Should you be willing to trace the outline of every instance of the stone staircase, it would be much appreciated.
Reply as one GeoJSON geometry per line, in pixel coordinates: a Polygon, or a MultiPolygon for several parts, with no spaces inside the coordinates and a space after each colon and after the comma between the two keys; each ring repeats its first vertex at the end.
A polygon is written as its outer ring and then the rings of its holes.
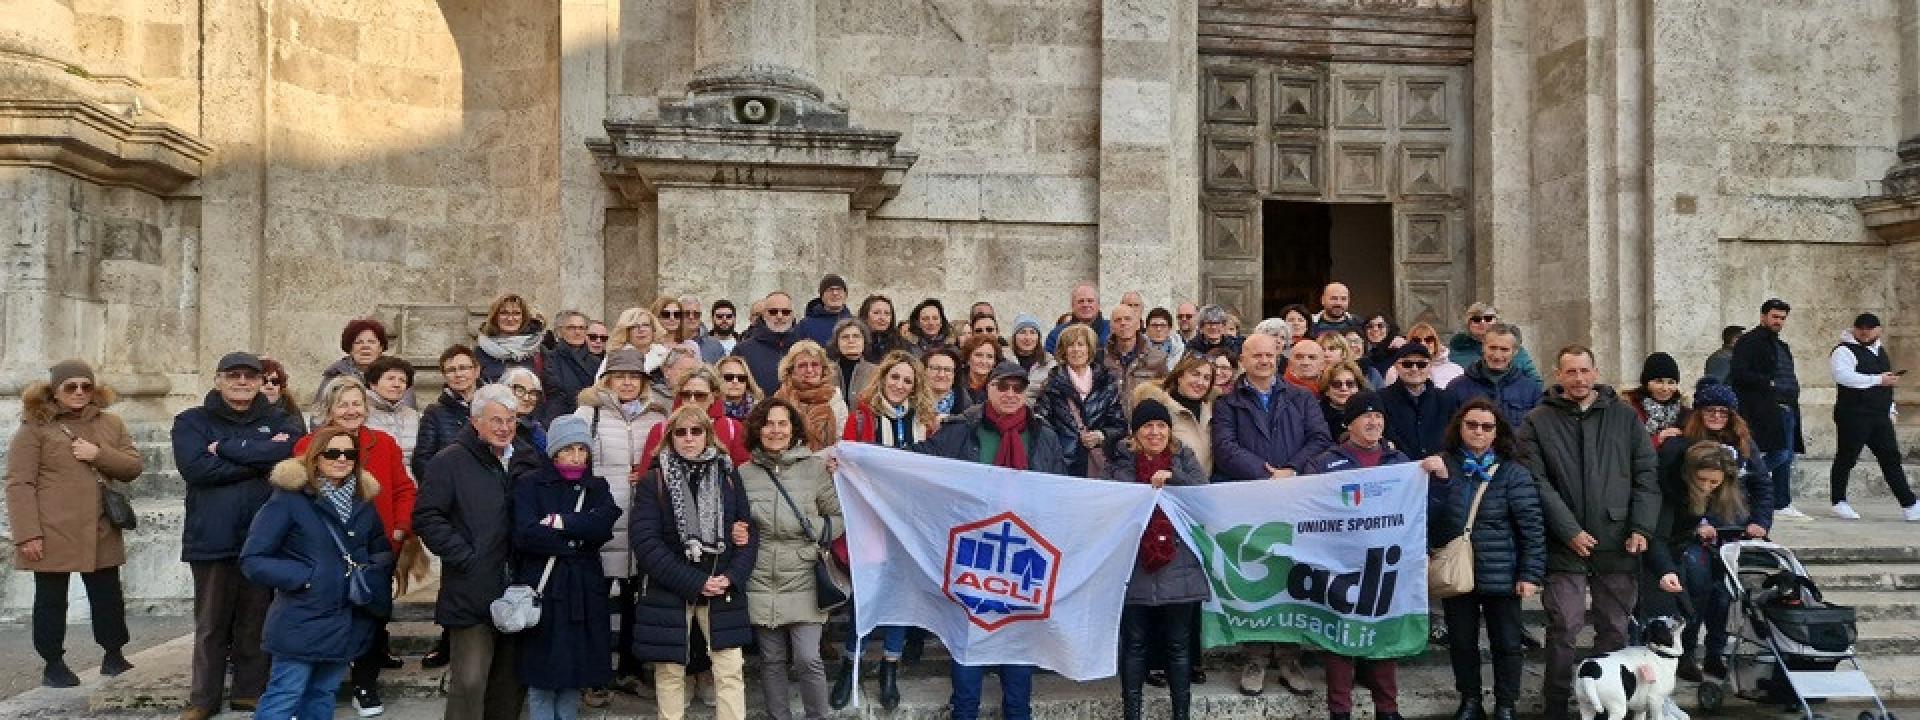
{"type": "MultiPolygon", "coordinates": [[[[1855,606],[1860,616],[1858,648],[1867,671],[1888,701],[1920,702],[1920,526],[1899,522],[1884,508],[1868,508],[1868,520],[1848,523],[1830,520],[1786,524],[1776,530],[1776,538],[1794,549],[1832,602],[1855,606]]],[[[162,712],[179,708],[185,698],[191,639],[183,637],[134,656],[135,670],[118,678],[106,679],[87,700],[92,711],[162,712]]],[[[1249,698],[1236,691],[1237,659],[1231,650],[1214,650],[1204,656],[1209,682],[1195,687],[1194,711],[1197,717],[1224,718],[1316,717],[1323,713],[1324,697],[1319,691],[1304,697],[1291,696],[1270,680],[1267,694],[1249,698]]],[[[391,702],[430,703],[444,692],[445,670],[424,670],[417,663],[439,633],[431,621],[431,585],[401,598],[392,630],[396,652],[407,658],[407,667],[382,675],[383,692],[391,702]]],[[[893,714],[882,711],[871,699],[876,687],[867,664],[863,708],[839,712],[841,717],[945,718],[947,653],[931,640],[923,661],[903,672],[904,703],[893,714]]],[[[1036,681],[1035,716],[1047,718],[1117,717],[1120,691],[1116,679],[1077,683],[1043,672],[1036,681]]],[[[1443,648],[1436,647],[1400,664],[1401,709],[1409,717],[1445,717],[1457,703],[1443,648]]],[[[651,719],[657,715],[650,699],[617,695],[611,708],[581,713],[583,717],[651,719]]],[[[1543,656],[1530,653],[1524,683],[1523,712],[1538,711],[1543,656]]],[[[1540,638],[1543,614],[1537,602],[1528,602],[1526,623],[1530,633],[1540,638]]],[[[1148,716],[1165,716],[1166,692],[1149,688],[1148,716]]],[[[749,705],[759,708],[757,668],[749,667],[749,705]]],[[[708,718],[712,712],[695,701],[689,715],[708,718]]],[[[999,697],[993,680],[988,681],[989,713],[999,697]]],[[[1683,706],[1692,707],[1693,689],[1685,687],[1680,696],[1683,706]]],[[[1370,714],[1371,704],[1361,701],[1360,715],[1370,714]]],[[[838,650],[828,650],[830,669],[838,650]]]]}

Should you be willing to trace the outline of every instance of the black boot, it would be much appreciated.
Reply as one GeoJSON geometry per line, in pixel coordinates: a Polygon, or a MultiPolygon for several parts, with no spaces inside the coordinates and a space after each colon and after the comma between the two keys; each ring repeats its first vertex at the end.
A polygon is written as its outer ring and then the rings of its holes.
{"type": "Polygon", "coordinates": [[[1484,706],[1479,696],[1473,697],[1463,697],[1457,710],[1453,717],[1454,720],[1485,720],[1484,706]]]}
{"type": "Polygon", "coordinates": [[[115,648],[106,650],[100,668],[100,674],[104,676],[117,676],[131,669],[133,665],[126,659],[121,649],[115,648]]]}
{"type": "Polygon", "coordinates": [[[1493,716],[1493,720],[1517,720],[1517,712],[1515,707],[1511,705],[1504,705],[1496,704],[1493,716]]]}
{"type": "Polygon", "coordinates": [[[54,660],[47,663],[43,671],[43,686],[54,688],[70,688],[78,686],[80,682],[78,678],[62,660],[54,660]]]}
{"type": "Polygon", "coordinates": [[[849,658],[843,658],[835,675],[834,681],[830,691],[830,706],[836,710],[843,709],[850,703],[855,680],[854,673],[854,662],[849,658]]]}
{"type": "Polygon", "coordinates": [[[1703,674],[1723,679],[1727,677],[1728,671],[1728,667],[1724,656],[1716,654],[1708,656],[1704,662],[1702,670],[1703,674]]]}
{"type": "Polygon", "coordinates": [[[918,628],[909,628],[900,660],[904,665],[910,667],[916,665],[923,656],[927,632],[918,628]]]}
{"type": "Polygon", "coordinates": [[[879,673],[880,701],[883,708],[888,711],[893,711],[899,704],[901,700],[901,695],[898,685],[898,672],[901,662],[894,660],[882,660],[879,673]]]}
{"type": "Polygon", "coordinates": [[[1679,659],[1676,670],[1676,677],[1681,680],[1692,682],[1700,682],[1702,678],[1701,671],[1692,654],[1688,653],[1679,659]]]}

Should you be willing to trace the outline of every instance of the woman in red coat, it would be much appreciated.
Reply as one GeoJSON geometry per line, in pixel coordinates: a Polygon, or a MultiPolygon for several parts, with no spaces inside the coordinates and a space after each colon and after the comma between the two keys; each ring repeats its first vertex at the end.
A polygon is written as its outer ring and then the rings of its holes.
{"type": "MultiPolygon", "coordinates": [[[[745,464],[751,458],[746,443],[746,430],[741,422],[726,415],[719,391],[719,378],[710,367],[702,365],[686,374],[675,389],[673,406],[675,410],[688,402],[705,405],[714,427],[715,439],[736,466],[745,464]]],[[[665,423],[654,425],[647,435],[643,457],[649,466],[657,455],[664,435],[665,423]]]]}
{"type": "MultiPolygon", "coordinates": [[[[366,387],[354,378],[341,376],[330,379],[323,389],[320,405],[314,409],[320,420],[315,430],[330,425],[356,431],[362,470],[373,476],[380,489],[372,500],[396,555],[412,531],[412,517],[417,487],[409,474],[398,442],[387,433],[365,426],[368,405],[366,387]]],[[[376,631],[375,641],[365,655],[353,662],[350,674],[355,708],[364,716],[371,710],[383,707],[377,688],[378,674],[382,668],[398,668],[401,662],[390,653],[387,627],[383,622],[376,631]]],[[[303,454],[314,436],[310,434],[296,442],[294,456],[303,454]]]]}

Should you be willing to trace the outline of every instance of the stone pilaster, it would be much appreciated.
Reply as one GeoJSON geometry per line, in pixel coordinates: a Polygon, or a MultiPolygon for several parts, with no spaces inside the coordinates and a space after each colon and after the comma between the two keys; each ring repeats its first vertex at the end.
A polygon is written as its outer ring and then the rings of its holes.
{"type": "MultiPolygon", "coordinates": [[[[613,30],[618,27],[619,7],[618,0],[562,0],[560,19],[561,54],[560,59],[559,186],[560,268],[599,268],[605,266],[605,226],[608,209],[616,198],[599,176],[599,167],[587,142],[603,135],[608,103],[609,48],[614,40],[613,30]]],[[[576,309],[597,318],[605,316],[605,277],[591,273],[574,273],[559,288],[558,309],[576,309]]]]}
{"type": "Polygon", "coordinates": [[[1180,0],[1106,0],[1102,3],[1101,26],[1099,237],[1099,282],[1105,300],[1114,301],[1126,290],[1140,290],[1150,305],[1169,305],[1198,297],[1198,178],[1196,173],[1198,105],[1197,3],[1180,0]]]}

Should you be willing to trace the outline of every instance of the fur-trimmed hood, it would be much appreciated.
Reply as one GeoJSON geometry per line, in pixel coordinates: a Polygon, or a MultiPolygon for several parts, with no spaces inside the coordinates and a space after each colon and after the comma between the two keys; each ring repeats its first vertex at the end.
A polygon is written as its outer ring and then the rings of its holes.
{"type": "MultiPolygon", "coordinates": [[[[33,422],[48,423],[60,415],[60,408],[53,395],[54,388],[47,382],[41,381],[28,386],[22,393],[22,409],[23,418],[33,422]]],[[[80,411],[82,418],[88,418],[118,401],[117,393],[109,386],[96,382],[93,399],[89,406],[80,411]]]]}
{"type": "MultiPolygon", "coordinates": [[[[310,472],[307,466],[298,458],[289,458],[278,463],[274,468],[270,477],[271,484],[278,489],[312,495],[313,492],[309,484],[310,472]]],[[[380,492],[380,485],[374,477],[362,469],[357,472],[357,485],[359,498],[363,501],[371,501],[380,492]]]]}

